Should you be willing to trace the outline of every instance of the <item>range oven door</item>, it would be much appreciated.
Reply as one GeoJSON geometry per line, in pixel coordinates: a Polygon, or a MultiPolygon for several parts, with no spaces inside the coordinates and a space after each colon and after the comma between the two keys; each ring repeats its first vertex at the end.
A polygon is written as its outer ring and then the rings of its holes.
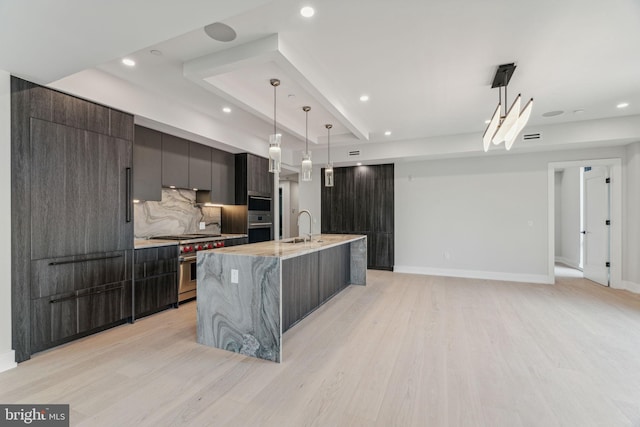
{"type": "Polygon", "coordinates": [[[197,262],[197,257],[189,257],[187,258],[181,258],[180,262],[179,277],[179,290],[178,301],[181,302],[196,297],[197,282],[196,278],[197,262]]]}

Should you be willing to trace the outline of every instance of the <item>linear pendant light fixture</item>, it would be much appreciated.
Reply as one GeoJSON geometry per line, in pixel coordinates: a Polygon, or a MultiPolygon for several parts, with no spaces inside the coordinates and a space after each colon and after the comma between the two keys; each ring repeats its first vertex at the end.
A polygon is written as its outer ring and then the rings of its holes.
{"type": "Polygon", "coordinates": [[[302,176],[302,181],[312,181],[312,167],[311,154],[308,148],[308,113],[312,107],[307,106],[303,106],[302,109],[305,113],[305,152],[303,155],[301,166],[302,176]]]}
{"type": "Polygon", "coordinates": [[[520,109],[521,101],[521,94],[518,95],[508,111],[506,111],[507,101],[507,86],[516,67],[514,63],[499,65],[494,77],[492,88],[499,87],[499,101],[497,106],[483,136],[483,147],[485,152],[487,152],[491,144],[497,145],[504,142],[506,150],[510,150],[518,135],[523,129],[527,123],[531,114],[533,103],[532,97],[521,111],[520,109]],[[502,103],[502,87],[504,87],[504,102],[505,114],[501,115],[502,103]]]}
{"type": "Polygon", "coordinates": [[[332,124],[326,124],[325,126],[327,130],[328,136],[327,142],[328,144],[327,149],[328,147],[328,160],[327,165],[325,169],[325,187],[334,187],[334,176],[333,165],[331,161],[330,154],[330,129],[332,128],[332,124]]]}
{"type": "Polygon", "coordinates": [[[277,134],[276,123],[276,89],[280,84],[280,80],[276,79],[271,79],[270,82],[274,89],[274,120],[273,124],[274,130],[273,134],[269,136],[269,172],[274,173],[280,173],[281,169],[281,134],[277,134]]]}

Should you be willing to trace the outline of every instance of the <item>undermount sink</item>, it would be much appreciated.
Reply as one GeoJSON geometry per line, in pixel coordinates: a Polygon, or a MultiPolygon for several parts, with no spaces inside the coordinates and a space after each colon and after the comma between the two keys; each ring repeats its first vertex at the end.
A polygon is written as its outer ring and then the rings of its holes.
{"type": "Polygon", "coordinates": [[[299,243],[303,243],[307,240],[301,237],[294,237],[296,238],[286,239],[288,240],[283,240],[282,243],[294,243],[292,244],[299,243]]]}

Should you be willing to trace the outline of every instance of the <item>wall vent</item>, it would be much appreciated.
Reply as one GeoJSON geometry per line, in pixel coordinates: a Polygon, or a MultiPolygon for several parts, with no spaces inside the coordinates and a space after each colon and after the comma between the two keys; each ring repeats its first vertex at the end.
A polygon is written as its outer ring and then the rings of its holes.
{"type": "Polygon", "coordinates": [[[354,151],[349,151],[348,154],[350,156],[359,156],[360,154],[360,150],[356,150],[354,151]]]}
{"type": "Polygon", "coordinates": [[[524,134],[523,136],[523,140],[538,140],[542,138],[542,137],[541,133],[533,133],[529,134],[524,134]]]}

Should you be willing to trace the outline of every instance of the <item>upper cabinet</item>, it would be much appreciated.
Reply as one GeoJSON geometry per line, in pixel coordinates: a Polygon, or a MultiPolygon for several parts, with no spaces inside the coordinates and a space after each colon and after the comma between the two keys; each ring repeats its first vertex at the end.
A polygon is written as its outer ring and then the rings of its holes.
{"type": "Polygon", "coordinates": [[[234,154],[215,149],[212,149],[212,170],[211,191],[210,196],[211,202],[219,204],[230,205],[235,204],[235,158],[234,154]]]}
{"type": "Polygon", "coordinates": [[[223,151],[167,134],[140,126],[135,126],[134,160],[134,199],[146,201],[161,201],[162,187],[172,187],[188,189],[197,189],[197,202],[202,203],[211,203],[231,205],[235,203],[235,158],[234,154],[223,151]]]}
{"type": "Polygon", "coordinates": [[[236,204],[247,204],[247,198],[248,194],[271,197],[273,186],[273,175],[268,171],[269,167],[269,163],[268,159],[248,153],[236,154],[236,189],[236,204]]]}
{"type": "Polygon", "coordinates": [[[162,134],[157,131],[139,126],[135,126],[135,142],[133,150],[133,167],[134,187],[133,189],[134,199],[146,201],[161,201],[162,194],[161,190],[162,186],[162,170],[159,166],[162,161],[162,134]]]}
{"type": "Polygon", "coordinates": [[[189,142],[189,182],[188,187],[194,189],[207,191],[211,191],[212,177],[212,168],[211,153],[212,149],[210,147],[194,142],[189,142]]]}
{"type": "Polygon", "coordinates": [[[190,142],[184,139],[171,135],[162,133],[162,187],[193,188],[189,186],[189,146],[190,142]]]}

